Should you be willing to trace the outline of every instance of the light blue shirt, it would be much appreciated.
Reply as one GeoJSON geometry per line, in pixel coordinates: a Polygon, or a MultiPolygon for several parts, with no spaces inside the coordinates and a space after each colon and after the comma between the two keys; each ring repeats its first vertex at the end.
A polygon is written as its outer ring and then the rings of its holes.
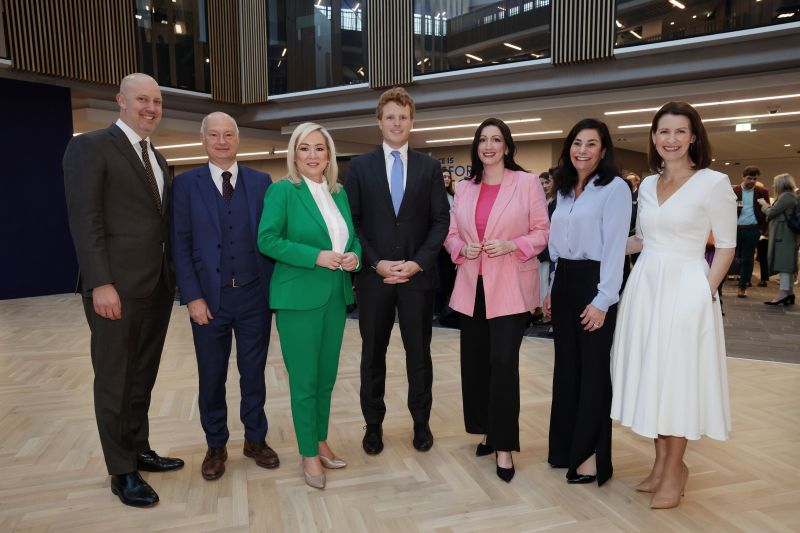
{"type": "MultiPolygon", "coordinates": [[[[623,265],[632,211],[631,189],[621,177],[615,177],[607,186],[594,185],[594,176],[576,202],[573,190],[566,197],[558,192],[557,205],[551,220],[549,247],[550,258],[556,265],[559,258],[574,260],[592,260],[600,262],[600,277],[597,294],[590,304],[605,312],[610,306],[618,302],[623,275],[623,265]]],[[[551,276],[551,290],[555,277],[555,271],[551,276]]]]}
{"type": "Polygon", "coordinates": [[[753,189],[747,189],[742,186],[742,209],[737,222],[738,225],[754,225],[758,223],[755,215],[754,208],[753,189]]]}

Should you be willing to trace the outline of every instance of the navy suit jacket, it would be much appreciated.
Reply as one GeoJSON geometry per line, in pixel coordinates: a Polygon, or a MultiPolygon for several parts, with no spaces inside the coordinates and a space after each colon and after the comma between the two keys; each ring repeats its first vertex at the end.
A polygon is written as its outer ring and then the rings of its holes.
{"type": "MultiPolygon", "coordinates": [[[[215,314],[219,310],[222,281],[219,271],[221,259],[221,232],[217,197],[221,195],[213,182],[208,164],[174,177],[172,193],[171,241],[177,283],[180,290],[180,303],[184,304],[203,297],[211,312],[215,314]]],[[[257,256],[259,279],[264,305],[268,307],[269,283],[274,263],[258,251],[257,242],[258,225],[262,214],[265,193],[271,182],[270,175],[239,164],[236,186],[237,194],[244,192],[248,208],[253,247],[257,256]]]]}

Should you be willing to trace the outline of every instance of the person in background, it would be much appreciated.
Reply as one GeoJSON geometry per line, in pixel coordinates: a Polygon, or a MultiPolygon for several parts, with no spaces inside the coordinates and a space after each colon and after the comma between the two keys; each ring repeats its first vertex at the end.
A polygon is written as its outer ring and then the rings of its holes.
{"type": "Polygon", "coordinates": [[[788,225],[788,219],[795,210],[798,202],[795,191],[797,187],[794,179],[790,174],[783,173],[774,178],[773,185],[776,196],[775,202],[771,206],[762,198],[758,199],[759,206],[769,223],[769,236],[768,261],[771,268],[771,273],[779,273],[779,292],[775,298],[764,303],[768,305],[792,305],[796,302],[793,287],[797,271],[798,235],[794,233],[788,225]]]}
{"type": "Polygon", "coordinates": [[[743,298],[747,296],[747,287],[750,286],[754,262],[754,255],[761,235],[766,235],[768,230],[767,220],[762,211],[759,199],[769,202],[769,193],[766,188],[758,186],[757,182],[760,176],[760,171],[757,166],[749,165],[743,171],[742,182],[733,188],[737,201],[737,211],[738,215],[736,257],[740,259],[739,281],[737,297],[743,298]]]}
{"type": "Polygon", "coordinates": [[[703,435],[726,441],[731,427],[724,333],[720,306],[716,294],[733,258],[736,239],[736,199],[727,176],[708,168],[711,163],[711,150],[702,121],[694,108],[683,102],[668,102],[654,115],[650,131],[649,164],[657,173],[644,179],[639,190],[639,212],[636,234],[628,239],[627,252],[642,252],[623,293],[614,340],[611,367],[613,390],[611,417],[636,433],[654,439],[655,459],[650,473],[635,489],[652,495],[649,505],[656,510],[678,506],[689,476],[689,469],[683,460],[688,440],[699,440],[703,435]],[[704,253],[712,231],[715,251],[710,267],[704,253]]]}
{"type": "Polygon", "coordinates": [[[360,269],[361,245],[353,226],[346,192],[337,182],[338,170],[334,143],[327,131],[317,123],[303,123],[295,129],[289,141],[287,157],[288,177],[270,186],[265,195],[263,212],[258,233],[259,250],[276,261],[270,288],[270,306],[275,312],[283,357],[289,376],[292,414],[306,484],[322,490],[327,482],[324,470],[344,468],[347,463],[335,455],[327,441],[332,391],[336,378],[346,316],[346,307],[354,301],[350,272],[360,269]]]}
{"type": "MultiPolygon", "coordinates": [[[[549,284],[550,275],[552,268],[548,247],[545,247],[537,256],[539,263],[538,269],[539,275],[539,288],[540,300],[538,305],[532,315],[533,324],[550,324],[550,318],[544,314],[542,308],[549,284]]],[[[547,202],[548,220],[551,218],[556,206],[552,175],[550,170],[539,173],[539,179],[546,197],[547,202]]]]}
{"type": "MultiPolygon", "coordinates": [[[[447,250],[442,245],[437,258],[437,264],[439,275],[439,286],[436,291],[436,297],[434,310],[438,318],[440,326],[456,326],[452,321],[453,317],[449,316],[448,305],[449,299],[453,289],[456,275],[456,270],[454,265],[447,250]]],[[[442,167],[442,172],[444,185],[447,192],[447,198],[451,211],[453,206],[455,191],[455,182],[449,169],[442,167]]]]}
{"type": "Polygon", "coordinates": [[[619,175],[615,164],[613,143],[607,125],[595,119],[583,119],[572,128],[563,145],[555,178],[557,205],[552,217],[549,250],[556,267],[544,305],[545,312],[552,315],[555,355],[548,461],[553,467],[568,469],[566,476],[568,483],[604,483],[612,476],[610,407],[611,397],[609,361],[623,271],[625,247],[631,215],[630,187],[619,175]]]}
{"type": "Polygon", "coordinates": [[[459,265],[450,306],[462,315],[460,352],[463,407],[466,432],[484,436],[476,451],[478,457],[495,451],[497,476],[509,483],[515,472],[511,451],[519,451],[519,350],[530,313],[540,303],[536,255],[547,245],[549,225],[545,195],[536,176],[525,172],[514,160],[515,146],[509,127],[500,119],[488,118],[476,130],[471,149],[471,175],[459,182],[445,246],[455,264],[459,265]]]}

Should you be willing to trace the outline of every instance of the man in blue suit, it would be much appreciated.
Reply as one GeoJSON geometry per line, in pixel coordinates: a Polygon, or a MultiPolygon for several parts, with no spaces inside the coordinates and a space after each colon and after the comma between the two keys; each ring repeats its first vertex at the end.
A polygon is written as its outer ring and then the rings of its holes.
{"type": "Polygon", "coordinates": [[[268,425],[265,413],[265,368],[272,316],[268,306],[268,290],[272,267],[271,261],[259,253],[256,241],[265,193],[271,182],[269,175],[238,164],[236,160],[239,143],[238,128],[234,119],[225,113],[214,112],[204,118],[201,127],[201,138],[209,158],[208,164],[182,174],[174,178],[171,227],[173,259],[182,303],[188,306],[198,364],[200,416],[208,447],[201,469],[204,479],[215,480],[224,474],[227,455],[226,444],[229,437],[225,386],[233,334],[236,338],[237,365],[240,375],[241,401],[240,416],[245,429],[244,455],[253,458],[260,467],[275,468],[279,465],[278,455],[265,443],[268,425]]]}

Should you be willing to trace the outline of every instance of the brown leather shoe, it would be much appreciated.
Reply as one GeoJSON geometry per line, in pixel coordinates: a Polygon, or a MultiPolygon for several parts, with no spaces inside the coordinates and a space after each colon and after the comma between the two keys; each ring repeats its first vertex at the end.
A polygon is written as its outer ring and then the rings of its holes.
{"type": "Polygon", "coordinates": [[[253,458],[258,466],[270,469],[277,468],[280,463],[278,456],[274,450],[269,447],[265,441],[260,443],[245,441],[243,450],[243,454],[247,457],[253,458]]]}
{"type": "Polygon", "coordinates": [[[227,454],[226,447],[218,448],[208,448],[207,452],[203,461],[201,468],[203,478],[207,480],[215,480],[221,477],[225,471],[225,462],[228,456],[227,454]]]}
{"type": "Polygon", "coordinates": [[[738,290],[737,295],[738,298],[743,298],[747,297],[747,289],[745,288],[741,288],[741,286],[738,290]]]}

